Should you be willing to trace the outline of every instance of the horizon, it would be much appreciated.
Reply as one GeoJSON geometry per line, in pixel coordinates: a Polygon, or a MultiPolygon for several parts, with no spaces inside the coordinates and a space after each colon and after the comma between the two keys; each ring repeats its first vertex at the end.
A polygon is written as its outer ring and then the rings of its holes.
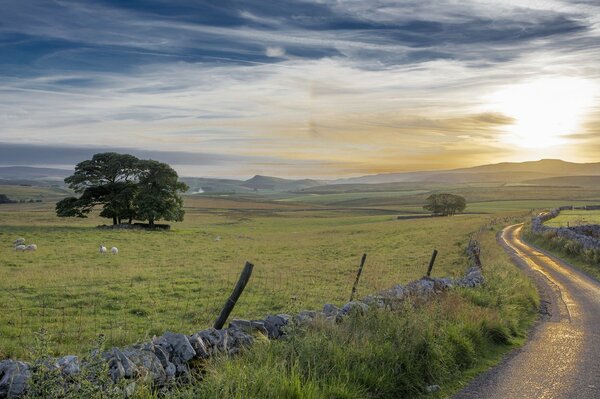
{"type": "MultiPolygon", "coordinates": [[[[517,162],[502,162],[487,164],[475,165],[462,168],[406,171],[390,172],[374,174],[360,175],[340,177],[334,177],[330,179],[315,178],[308,176],[284,177],[277,175],[256,174],[252,175],[227,177],[213,176],[209,176],[187,175],[178,173],[180,178],[218,179],[246,181],[256,177],[278,178],[282,179],[295,180],[335,181],[365,177],[384,175],[420,173],[451,172],[474,168],[489,166],[494,166],[506,164],[522,164],[548,162],[558,162],[581,165],[600,164],[600,162],[589,163],[583,162],[574,162],[556,158],[546,158],[534,160],[517,162]]],[[[71,166],[67,165],[6,165],[0,164],[0,169],[9,168],[54,169],[73,173],[75,165],[71,166]]]]}
{"type": "Polygon", "coordinates": [[[600,75],[595,61],[600,58],[600,5],[589,2],[558,0],[528,4],[471,0],[458,4],[447,0],[428,5],[418,1],[378,0],[374,2],[292,1],[265,4],[251,0],[188,4],[182,2],[59,2],[25,1],[9,5],[0,16],[0,107],[0,162],[9,165],[73,165],[94,153],[115,150],[170,163],[181,175],[227,178],[262,175],[296,178],[331,179],[375,174],[463,168],[486,164],[556,158],[582,163],[597,161],[600,147],[600,75]]]}

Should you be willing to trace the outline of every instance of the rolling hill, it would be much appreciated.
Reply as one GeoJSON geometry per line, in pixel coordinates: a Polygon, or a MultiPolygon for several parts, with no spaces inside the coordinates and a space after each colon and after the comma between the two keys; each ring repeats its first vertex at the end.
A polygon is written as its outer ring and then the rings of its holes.
{"type": "Polygon", "coordinates": [[[335,184],[373,184],[403,182],[429,182],[452,183],[475,183],[494,182],[515,183],[548,178],[567,176],[586,176],[595,175],[600,176],[600,163],[575,163],[554,159],[545,159],[537,161],[519,162],[509,162],[443,171],[426,171],[369,175],[353,178],[335,180],[335,184]]]}

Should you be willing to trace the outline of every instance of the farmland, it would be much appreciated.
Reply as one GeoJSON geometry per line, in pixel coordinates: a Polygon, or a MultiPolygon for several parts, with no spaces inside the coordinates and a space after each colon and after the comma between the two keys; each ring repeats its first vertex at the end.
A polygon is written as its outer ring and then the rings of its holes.
{"type": "MultiPolygon", "coordinates": [[[[341,304],[347,301],[360,257],[365,252],[368,256],[359,289],[359,296],[423,276],[432,248],[440,251],[433,275],[455,276],[465,271],[463,249],[470,236],[491,221],[507,215],[527,216],[532,209],[561,205],[563,200],[537,200],[529,187],[520,200],[514,192],[502,197],[505,187],[462,186],[459,190],[481,200],[468,205],[467,214],[443,218],[397,219],[398,215],[423,213],[421,200],[427,196],[426,186],[415,188],[414,183],[408,192],[384,192],[308,194],[279,194],[277,198],[254,196],[186,196],[186,221],[174,224],[170,232],[157,232],[99,229],[95,226],[108,222],[95,216],[88,219],[60,219],[55,216],[50,197],[41,203],[3,205],[0,209],[1,272],[0,295],[5,306],[0,325],[0,356],[26,356],[26,347],[33,333],[43,327],[48,330],[56,344],[52,347],[58,353],[81,352],[87,349],[96,334],[103,332],[111,345],[132,342],[169,330],[191,332],[212,324],[246,260],[255,264],[254,276],[232,317],[259,317],[267,314],[320,308],[326,302],[341,304]],[[36,253],[15,253],[10,243],[20,236],[40,247],[36,253]],[[118,256],[101,256],[97,249],[100,244],[119,247],[118,256]],[[489,202],[490,192],[497,194],[497,200],[489,202]]],[[[585,194],[583,203],[592,203],[597,197],[585,194]]]]}
{"type": "Polygon", "coordinates": [[[552,227],[559,227],[574,226],[588,224],[600,224],[600,210],[567,210],[561,212],[557,217],[546,222],[545,224],[552,227]]]}

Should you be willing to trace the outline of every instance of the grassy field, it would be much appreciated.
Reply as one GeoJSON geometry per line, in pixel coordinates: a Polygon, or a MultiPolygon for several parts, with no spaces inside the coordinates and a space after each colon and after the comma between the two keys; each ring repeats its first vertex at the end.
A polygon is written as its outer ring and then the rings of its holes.
{"type": "Polygon", "coordinates": [[[5,194],[11,199],[16,201],[23,200],[31,200],[56,201],[69,193],[66,189],[58,187],[48,187],[26,186],[4,185],[0,185],[0,194],[5,194]]]}
{"type": "Polygon", "coordinates": [[[561,212],[557,217],[546,222],[545,224],[552,227],[559,227],[574,226],[588,224],[600,224],[600,210],[567,210],[561,212]]]}
{"type": "Polygon", "coordinates": [[[358,294],[364,295],[394,284],[423,276],[432,248],[440,250],[434,275],[456,275],[463,272],[465,262],[462,252],[468,237],[493,216],[487,215],[463,215],[450,218],[399,220],[388,211],[334,210],[323,210],[306,205],[189,196],[186,201],[187,214],[185,222],[176,224],[171,232],[118,231],[95,229],[96,225],[107,221],[99,219],[60,219],[55,217],[51,203],[5,205],[0,210],[1,271],[0,298],[5,305],[0,322],[0,357],[25,355],[27,343],[33,332],[44,326],[55,337],[57,353],[80,352],[86,349],[97,333],[105,332],[110,344],[128,343],[170,330],[192,332],[210,325],[230,291],[245,261],[255,263],[255,271],[249,286],[232,317],[259,317],[271,312],[297,311],[303,309],[317,309],[327,302],[341,304],[347,301],[360,257],[365,251],[368,255],[358,294]],[[15,253],[11,241],[20,236],[39,247],[36,253],[15,253]],[[100,244],[119,247],[118,256],[101,256],[97,249],[100,244]]]}
{"type": "MultiPolygon", "coordinates": [[[[440,250],[433,275],[455,276],[463,272],[465,265],[463,249],[470,236],[492,220],[507,214],[519,214],[525,217],[531,209],[563,205],[565,200],[536,200],[529,189],[520,198],[515,192],[495,199],[469,203],[466,214],[453,217],[397,220],[397,216],[423,212],[421,204],[424,193],[405,195],[388,192],[304,194],[314,198],[324,195],[323,200],[300,202],[297,197],[282,201],[267,198],[188,196],[185,202],[187,214],[184,222],[175,224],[170,232],[119,231],[94,228],[108,221],[94,217],[87,219],[61,219],[54,216],[53,201],[46,197],[42,203],[0,205],[0,298],[5,306],[0,318],[0,357],[25,356],[32,333],[44,326],[54,338],[56,353],[84,352],[99,332],[105,333],[110,345],[134,342],[168,330],[193,332],[212,324],[246,260],[256,264],[252,280],[232,317],[261,317],[269,313],[317,309],[327,302],[341,304],[347,301],[361,255],[368,254],[359,289],[360,296],[423,276],[432,248],[440,250]],[[11,242],[20,236],[39,247],[36,253],[15,253],[11,242]],[[100,244],[119,247],[118,256],[101,256],[97,249],[100,244]],[[333,201],[331,196],[347,196],[333,201]]],[[[462,187],[470,192],[491,190],[490,185],[462,187]]],[[[479,193],[471,197],[488,198],[488,194],[479,193]]],[[[409,190],[423,190],[412,185],[409,190]]],[[[594,202],[592,195],[585,203],[594,202]]]]}

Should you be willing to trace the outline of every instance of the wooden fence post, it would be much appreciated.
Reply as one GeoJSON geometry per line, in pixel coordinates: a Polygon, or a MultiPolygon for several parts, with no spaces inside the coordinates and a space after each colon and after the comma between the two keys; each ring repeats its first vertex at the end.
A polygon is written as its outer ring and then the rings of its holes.
{"type": "Polygon", "coordinates": [[[225,303],[221,311],[219,316],[214,324],[214,328],[218,330],[222,329],[237,301],[241,295],[243,291],[251,276],[254,265],[247,261],[242,272],[232,293],[225,303]]]}
{"type": "Polygon", "coordinates": [[[350,301],[352,301],[356,292],[360,277],[366,260],[367,255],[368,254],[364,253],[361,259],[360,265],[357,274],[352,290],[350,298],[350,301]]]}
{"type": "Polygon", "coordinates": [[[429,277],[430,277],[434,263],[436,259],[438,252],[436,249],[434,249],[429,263],[426,276],[429,277]]]}

